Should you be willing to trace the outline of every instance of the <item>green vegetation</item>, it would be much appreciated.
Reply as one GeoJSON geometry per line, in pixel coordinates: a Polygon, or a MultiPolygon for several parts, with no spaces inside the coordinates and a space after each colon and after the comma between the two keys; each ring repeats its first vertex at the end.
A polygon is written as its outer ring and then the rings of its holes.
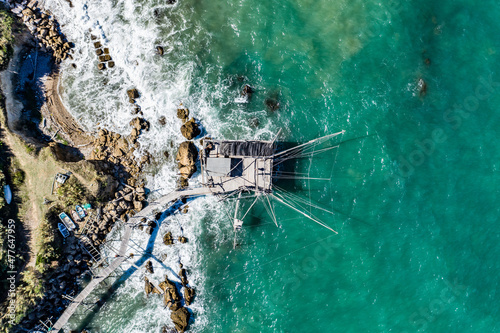
{"type": "Polygon", "coordinates": [[[0,276],[4,276],[4,275],[7,270],[7,241],[7,236],[6,227],[2,224],[4,223],[0,223],[0,276]]]}
{"type": "Polygon", "coordinates": [[[27,153],[32,154],[35,152],[35,147],[33,145],[29,144],[25,144],[25,148],[27,153]]]}
{"type": "Polygon", "coordinates": [[[62,137],[61,135],[57,134],[55,137],[56,140],[60,142],[64,145],[69,145],[69,142],[62,137]]]}
{"type": "Polygon", "coordinates": [[[15,187],[18,188],[24,183],[25,178],[25,174],[23,170],[19,169],[15,169],[12,176],[12,182],[15,187]]]}
{"type": "Polygon", "coordinates": [[[57,189],[57,192],[62,203],[66,206],[71,206],[79,204],[84,201],[86,201],[86,192],[84,186],[74,177],[70,177],[66,182],[57,189]]]}
{"type": "Polygon", "coordinates": [[[12,54],[12,50],[11,43],[13,39],[12,32],[12,27],[13,21],[12,17],[8,13],[8,12],[4,10],[0,10],[0,69],[5,69],[9,58],[12,54]]]}
{"type": "Polygon", "coordinates": [[[55,236],[57,233],[55,226],[58,219],[57,214],[54,210],[50,210],[46,215],[39,228],[39,232],[36,239],[37,249],[36,263],[35,265],[37,272],[43,273],[47,271],[51,263],[58,260],[60,252],[56,244],[56,240],[55,236]]]}
{"type": "Polygon", "coordinates": [[[18,323],[38,301],[43,297],[44,293],[42,275],[37,271],[32,268],[28,268],[23,272],[21,273],[22,277],[16,294],[17,299],[16,304],[16,317],[15,322],[18,323]]]}
{"type": "MultiPolygon", "coordinates": [[[[94,164],[88,161],[66,162],[58,158],[58,153],[64,156],[64,150],[59,151],[53,147],[38,148],[24,141],[6,128],[4,114],[0,106],[0,138],[3,144],[0,145],[0,191],[5,183],[11,184],[15,199],[10,205],[4,204],[4,197],[0,193],[0,215],[3,221],[0,220],[0,299],[4,302],[8,287],[5,281],[7,253],[6,228],[8,219],[13,218],[16,222],[16,245],[20,254],[15,266],[22,274],[18,276],[18,281],[16,292],[16,322],[20,322],[25,316],[29,314],[46,294],[45,283],[59,265],[59,260],[63,248],[62,244],[63,240],[57,229],[58,217],[59,212],[68,210],[69,206],[93,201],[95,197],[104,197],[109,195],[114,181],[112,177],[100,174],[94,164]],[[59,172],[71,172],[69,179],[52,194],[53,177],[59,172]],[[56,204],[51,208],[43,203],[45,197],[56,204]],[[28,249],[35,254],[29,258],[28,249]],[[31,231],[31,240],[25,236],[31,231]]],[[[0,318],[0,332],[8,332],[10,328],[5,318],[0,318]]],[[[5,307],[6,303],[1,304],[5,307]]]]}
{"type": "MultiPolygon", "coordinates": [[[[0,170],[0,188],[4,188],[2,187],[6,184],[5,180],[5,176],[2,170],[0,170]]],[[[3,207],[4,207],[6,203],[4,198],[3,195],[0,195],[0,211],[1,211],[3,207]]]]}

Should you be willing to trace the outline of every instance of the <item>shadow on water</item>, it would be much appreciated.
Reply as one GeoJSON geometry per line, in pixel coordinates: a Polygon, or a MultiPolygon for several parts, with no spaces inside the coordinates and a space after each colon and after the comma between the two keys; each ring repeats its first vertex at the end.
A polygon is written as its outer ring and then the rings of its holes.
{"type": "MultiPolygon", "coordinates": [[[[117,280],[113,282],[101,296],[97,302],[93,304],[90,312],[82,319],[78,325],[77,330],[82,330],[89,327],[88,325],[93,321],[98,312],[112,297],[115,291],[119,289],[147,260],[152,259],[159,263],[163,269],[171,272],[176,278],[180,280],[180,278],[176,272],[170,267],[166,266],[160,259],[153,255],[154,245],[160,229],[166,218],[175,214],[181,205],[188,201],[194,200],[196,198],[189,198],[188,200],[184,201],[179,200],[162,213],[155,221],[157,224],[149,238],[145,249],[139,246],[144,251],[141,257],[134,262],[129,269],[125,270],[117,280]]],[[[190,323],[192,323],[194,317],[192,312],[189,308],[188,310],[191,314],[191,318],[190,323]]],[[[181,284],[177,282],[174,283],[179,291],[181,284]]],[[[180,304],[184,305],[184,298],[180,304]]]]}
{"type": "MultiPolygon", "coordinates": [[[[309,159],[309,155],[308,157],[299,157],[286,160],[274,166],[273,173],[273,182],[280,191],[285,192],[295,193],[295,195],[301,196],[300,193],[305,191],[310,192],[311,188],[304,188],[303,185],[304,180],[311,175],[307,174],[299,174],[296,172],[297,168],[300,164],[300,160],[309,159]]],[[[333,213],[343,217],[348,221],[355,221],[369,226],[373,226],[373,224],[363,219],[356,217],[337,208],[331,207],[327,208],[333,213]]],[[[352,144],[376,135],[366,135],[352,138],[336,143],[339,146],[352,144]]],[[[280,142],[277,147],[277,151],[283,151],[302,144],[297,142],[280,142]]],[[[323,185],[318,182],[318,188],[313,190],[320,191],[323,189],[323,185]]],[[[320,205],[310,198],[307,199],[313,204],[320,205]]]]}

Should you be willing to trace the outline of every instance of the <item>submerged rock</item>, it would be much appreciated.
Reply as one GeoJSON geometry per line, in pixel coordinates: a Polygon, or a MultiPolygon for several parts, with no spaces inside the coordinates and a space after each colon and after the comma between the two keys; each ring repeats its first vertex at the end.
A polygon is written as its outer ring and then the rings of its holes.
{"type": "Polygon", "coordinates": [[[267,98],[265,101],[265,103],[267,107],[270,111],[275,111],[279,109],[280,105],[280,104],[277,99],[271,98],[267,98]]]}
{"type": "Polygon", "coordinates": [[[164,54],[164,50],[162,46],[157,46],[156,49],[156,53],[161,56],[165,55],[164,54]]]}
{"type": "Polygon", "coordinates": [[[422,97],[426,95],[427,91],[427,85],[425,81],[421,78],[420,78],[417,85],[419,90],[419,94],[421,98],[422,97]]]}

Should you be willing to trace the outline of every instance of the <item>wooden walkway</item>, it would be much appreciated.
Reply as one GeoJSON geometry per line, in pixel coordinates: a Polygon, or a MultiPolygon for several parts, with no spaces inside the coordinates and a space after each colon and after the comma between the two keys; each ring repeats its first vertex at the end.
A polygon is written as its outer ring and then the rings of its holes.
{"type": "Polygon", "coordinates": [[[165,210],[165,206],[173,203],[183,197],[202,196],[204,195],[220,193],[224,191],[202,187],[200,188],[172,192],[149,204],[146,208],[140,211],[125,224],[125,231],[122,238],[118,255],[109,266],[99,271],[99,275],[93,278],[91,282],[76,296],[57,321],[52,328],[51,332],[59,332],[78,308],[96,287],[124,262],[128,257],[126,253],[133,226],[139,223],[143,216],[147,218],[159,211],[165,210]]]}

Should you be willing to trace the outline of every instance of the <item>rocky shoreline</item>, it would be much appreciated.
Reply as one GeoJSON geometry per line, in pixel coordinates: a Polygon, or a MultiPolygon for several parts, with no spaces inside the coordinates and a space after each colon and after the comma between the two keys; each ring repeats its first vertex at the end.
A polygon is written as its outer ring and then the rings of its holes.
{"type": "MultiPolygon", "coordinates": [[[[154,158],[147,152],[137,159],[134,154],[140,147],[138,139],[142,132],[149,130],[150,123],[143,118],[136,100],[140,95],[136,88],[126,91],[137,115],[130,123],[131,130],[129,135],[123,136],[103,128],[94,133],[86,133],[65,108],[60,98],[58,88],[59,82],[58,63],[73,59],[72,51],[73,45],[66,39],[54,17],[38,5],[38,1],[9,1],[12,11],[27,27],[35,42],[24,41],[23,47],[35,47],[41,51],[52,55],[54,63],[52,73],[45,80],[43,90],[45,102],[40,111],[52,128],[58,128],[53,137],[60,132],[67,141],[67,145],[54,142],[47,143],[21,133],[24,140],[42,149],[47,146],[56,160],[64,163],[85,163],[92,171],[106,179],[98,188],[92,203],[99,218],[94,220],[85,228],[86,234],[96,247],[104,243],[107,235],[117,221],[126,221],[146,206],[147,192],[141,172],[154,158]],[[81,162],[83,155],[88,160],[81,162]]],[[[80,279],[91,277],[89,269],[94,263],[90,255],[84,249],[79,238],[71,236],[66,239],[58,262],[52,262],[43,284],[45,292],[43,298],[36,301],[27,315],[12,328],[12,332],[35,328],[39,321],[56,316],[70,303],[60,295],[74,295],[78,292],[80,279]]],[[[196,290],[189,285],[186,270],[181,263],[178,275],[181,279],[181,284],[170,281],[167,276],[159,285],[164,295],[164,302],[171,312],[171,318],[178,332],[185,332],[190,322],[190,313],[185,306],[189,306],[194,300],[196,290]],[[183,297],[179,291],[184,288],[183,297]]],[[[182,120],[181,133],[187,140],[181,144],[175,157],[179,168],[179,187],[187,187],[189,178],[197,171],[198,150],[192,140],[202,133],[199,123],[193,118],[189,119],[189,110],[181,105],[177,111],[177,117],[182,120]]],[[[114,66],[108,50],[100,45],[94,45],[99,59],[100,69],[114,66]]],[[[144,219],[139,228],[149,234],[158,226],[155,222],[144,219]]],[[[48,210],[47,219],[57,225],[57,207],[48,210]]],[[[171,245],[175,243],[170,231],[163,236],[164,245],[171,245]]],[[[150,282],[146,280],[146,294],[160,292],[150,282]]],[[[180,235],[177,242],[186,243],[188,239],[180,235]]],[[[152,272],[151,262],[146,264],[146,270],[152,272]]],[[[6,90],[14,88],[8,85],[6,90]]],[[[170,331],[166,326],[164,332],[170,331]]],[[[78,223],[81,229],[84,224],[78,223]]],[[[3,84],[4,91],[7,85],[3,84]]]]}

